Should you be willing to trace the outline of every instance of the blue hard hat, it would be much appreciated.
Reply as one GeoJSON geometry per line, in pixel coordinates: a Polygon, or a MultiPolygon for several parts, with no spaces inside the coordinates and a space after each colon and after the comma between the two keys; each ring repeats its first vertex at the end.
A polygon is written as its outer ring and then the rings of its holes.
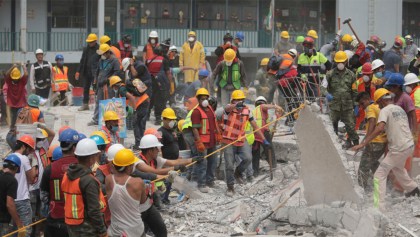
{"type": "Polygon", "coordinates": [[[64,56],[61,54],[57,54],[55,58],[55,61],[62,60],[64,60],[64,56]]]}
{"type": "Polygon", "coordinates": [[[199,72],[199,76],[202,76],[207,77],[209,75],[209,71],[205,69],[200,69],[199,72]]]}
{"type": "Polygon", "coordinates": [[[105,141],[101,136],[97,135],[92,135],[94,136],[89,137],[96,142],[97,146],[104,145],[106,145],[105,141]]]}
{"type": "Polygon", "coordinates": [[[386,80],[385,86],[391,86],[395,85],[399,86],[403,86],[404,82],[404,78],[402,74],[398,73],[392,73],[387,81],[386,80]]]}
{"type": "Polygon", "coordinates": [[[240,39],[242,41],[244,41],[245,37],[245,36],[243,32],[238,32],[235,34],[235,38],[240,39]]]}
{"type": "Polygon", "coordinates": [[[59,147],[56,147],[53,151],[52,157],[52,161],[54,161],[58,160],[63,157],[63,155],[61,147],[57,146],[59,147]]]}
{"type": "Polygon", "coordinates": [[[19,157],[15,154],[11,154],[7,156],[4,161],[6,163],[12,164],[13,166],[18,167],[18,169],[17,173],[21,172],[20,171],[21,161],[19,157]]]}
{"type": "Polygon", "coordinates": [[[73,143],[77,143],[79,140],[79,133],[75,130],[70,128],[65,130],[59,135],[59,137],[58,141],[63,142],[73,143]]]}
{"type": "Polygon", "coordinates": [[[39,107],[40,101],[40,100],[39,96],[38,96],[34,94],[30,94],[28,97],[28,102],[27,102],[29,106],[34,107],[39,107]]]}
{"type": "Polygon", "coordinates": [[[85,138],[87,138],[87,136],[85,134],[81,133],[79,133],[79,141],[85,138]]]}

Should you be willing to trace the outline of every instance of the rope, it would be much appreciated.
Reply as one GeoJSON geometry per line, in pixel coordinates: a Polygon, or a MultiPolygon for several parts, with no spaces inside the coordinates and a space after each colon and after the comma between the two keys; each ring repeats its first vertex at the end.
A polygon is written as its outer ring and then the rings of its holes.
{"type": "Polygon", "coordinates": [[[24,229],[38,224],[46,220],[46,218],[42,219],[33,223],[30,224],[26,226],[24,226],[20,228],[19,229],[9,233],[3,236],[4,237],[8,237],[13,235],[14,234],[18,233],[19,231],[24,229]]]}

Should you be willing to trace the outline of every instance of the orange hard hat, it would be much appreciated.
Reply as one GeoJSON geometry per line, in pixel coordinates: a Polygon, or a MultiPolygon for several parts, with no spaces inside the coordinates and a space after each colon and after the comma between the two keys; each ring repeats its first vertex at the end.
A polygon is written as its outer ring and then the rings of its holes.
{"type": "Polygon", "coordinates": [[[144,131],[144,135],[146,135],[150,134],[154,135],[159,139],[163,138],[162,137],[162,136],[161,132],[154,128],[149,128],[144,131]]]}
{"type": "Polygon", "coordinates": [[[189,111],[196,107],[198,105],[198,101],[196,97],[192,97],[190,98],[185,102],[185,106],[187,109],[189,111]]]}
{"type": "Polygon", "coordinates": [[[59,132],[59,135],[65,130],[70,128],[72,128],[66,125],[65,125],[60,128],[58,134],[59,132]]]}
{"type": "Polygon", "coordinates": [[[291,55],[287,54],[283,54],[281,55],[283,59],[283,60],[279,68],[281,69],[285,69],[290,67],[293,63],[293,57],[291,55]]]}
{"type": "Polygon", "coordinates": [[[54,149],[58,147],[60,145],[56,144],[53,144],[55,145],[51,145],[48,150],[47,153],[47,158],[52,158],[53,153],[54,149]]]}
{"type": "Polygon", "coordinates": [[[33,138],[29,135],[24,135],[17,140],[20,141],[24,143],[33,149],[35,149],[35,142],[33,138]]]}

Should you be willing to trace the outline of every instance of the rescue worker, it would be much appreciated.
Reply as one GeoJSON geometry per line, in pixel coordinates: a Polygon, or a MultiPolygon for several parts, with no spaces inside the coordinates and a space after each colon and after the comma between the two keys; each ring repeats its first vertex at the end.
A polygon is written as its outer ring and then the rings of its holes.
{"type": "Polygon", "coordinates": [[[95,83],[96,93],[97,94],[96,99],[95,110],[92,119],[92,121],[88,123],[88,126],[98,125],[99,111],[99,101],[105,99],[112,98],[114,95],[113,91],[109,89],[108,82],[108,78],[115,75],[118,75],[120,67],[118,60],[112,53],[109,44],[101,44],[98,50],[97,49],[97,54],[101,56],[96,74],[96,79],[95,83]]]}
{"type": "Polygon", "coordinates": [[[404,37],[406,44],[406,48],[405,46],[402,53],[403,55],[402,59],[403,63],[402,68],[402,73],[405,74],[406,74],[411,61],[416,58],[417,53],[418,49],[417,51],[418,46],[415,44],[411,35],[407,35],[404,37]]]}
{"type": "MultiPolygon", "coordinates": [[[[264,149],[264,159],[269,163],[269,150],[271,150],[272,167],[277,167],[277,162],[274,151],[271,147],[263,146],[264,139],[270,142],[272,141],[271,131],[268,126],[260,130],[264,136],[260,137],[257,133],[255,136],[255,140],[252,146],[252,160],[253,176],[256,177],[259,175],[259,165],[261,157],[261,147],[265,148],[264,149]]],[[[258,96],[255,102],[255,109],[251,112],[257,125],[260,128],[270,122],[269,113],[268,115],[268,110],[273,109],[277,117],[280,117],[284,112],[282,108],[277,105],[267,104],[267,100],[262,96],[258,96]]],[[[281,160],[281,163],[285,163],[287,161],[281,160]]]]}
{"type": "Polygon", "coordinates": [[[179,68],[179,54],[175,45],[171,45],[169,49],[168,56],[171,68],[179,68]]]}
{"type": "Polygon", "coordinates": [[[107,230],[104,221],[103,212],[106,207],[105,204],[106,202],[101,190],[99,181],[94,177],[90,168],[95,164],[100,152],[97,148],[96,142],[89,138],[85,138],[78,142],[74,153],[79,163],[74,163],[70,164],[64,176],[61,184],[61,188],[64,194],[65,200],[65,222],[67,226],[69,235],[71,237],[82,236],[107,236],[107,230]]]}
{"type": "Polygon", "coordinates": [[[216,64],[224,60],[224,53],[228,48],[233,49],[236,53],[236,55],[239,59],[240,57],[238,53],[238,48],[234,45],[232,44],[233,38],[233,37],[229,32],[225,34],[223,38],[223,44],[217,47],[215,51],[214,52],[217,57],[216,64]]]}
{"type": "Polygon", "coordinates": [[[149,33],[148,42],[144,47],[143,50],[143,56],[142,54],[143,62],[145,62],[153,58],[154,57],[156,57],[155,50],[159,45],[158,33],[156,31],[152,31],[149,33]]]}
{"type": "MultiPolygon", "coordinates": [[[[107,176],[114,172],[112,162],[115,157],[115,155],[119,150],[124,149],[125,149],[123,145],[118,143],[110,146],[107,151],[106,155],[107,161],[106,163],[99,166],[96,172],[95,176],[101,184],[102,190],[103,193],[106,194],[105,184],[105,180],[107,176]]],[[[97,144],[98,146],[98,142],[96,142],[97,144]]]]}
{"type": "Polygon", "coordinates": [[[321,53],[331,62],[332,60],[332,58],[337,50],[337,47],[340,40],[342,38],[340,34],[341,34],[341,31],[338,31],[334,39],[327,43],[322,46],[321,47],[319,51],[321,53]]]}
{"type": "Polygon", "coordinates": [[[52,86],[52,91],[55,92],[59,92],[59,101],[53,104],[56,105],[64,106],[68,105],[68,101],[66,96],[66,92],[69,90],[68,73],[68,67],[64,65],[64,58],[62,54],[57,54],[55,58],[56,64],[57,65],[53,67],[52,73],[53,77],[52,86]]]}
{"type": "Polygon", "coordinates": [[[304,53],[304,46],[302,44],[304,41],[305,37],[303,36],[297,36],[295,41],[296,45],[296,49],[299,55],[303,53],[304,53]]]}
{"type": "Polygon", "coordinates": [[[27,105],[26,97],[27,93],[26,88],[28,73],[25,65],[22,62],[19,66],[23,69],[23,76],[17,64],[14,64],[6,73],[4,79],[5,83],[3,87],[3,90],[6,97],[6,102],[8,110],[8,117],[10,128],[12,131],[15,127],[17,116],[19,110],[27,105]]]}
{"type": "MultiPolygon", "coordinates": [[[[373,178],[373,175],[376,171],[379,165],[379,159],[384,153],[386,149],[387,141],[386,133],[382,133],[377,136],[369,143],[368,143],[363,151],[358,171],[358,184],[362,187],[367,191],[374,187],[370,184],[369,180],[373,178]]],[[[374,130],[376,126],[380,111],[378,104],[372,102],[374,97],[367,91],[363,91],[358,94],[356,101],[361,109],[365,110],[366,127],[365,129],[366,133],[366,137],[370,135],[374,130]]]]}
{"type": "MultiPolygon", "coordinates": [[[[293,98],[296,97],[296,91],[301,88],[296,84],[299,83],[295,80],[298,74],[297,70],[297,66],[293,64],[293,58],[288,54],[283,54],[282,57],[283,59],[279,67],[279,70],[275,72],[276,79],[269,93],[269,101],[272,101],[273,96],[277,87],[279,89],[278,104],[283,107],[287,107],[288,111],[292,111],[294,107],[298,107],[299,106],[293,98]]],[[[289,116],[288,119],[290,120],[294,116],[289,116]]]]}
{"type": "Polygon", "coordinates": [[[205,67],[205,59],[204,48],[201,42],[197,41],[197,37],[196,32],[190,31],[187,36],[188,36],[187,41],[183,44],[179,59],[179,65],[181,68],[185,66],[186,67],[191,67],[196,70],[188,70],[184,71],[184,82],[189,84],[198,79],[198,73],[197,73],[199,69],[205,67]]]}
{"type": "Polygon", "coordinates": [[[282,31],[280,34],[280,41],[278,42],[277,43],[274,48],[274,53],[277,55],[286,54],[290,49],[295,48],[295,45],[290,42],[289,39],[290,38],[289,33],[288,31],[282,31]]]}
{"type": "Polygon", "coordinates": [[[119,48],[121,55],[121,59],[128,58],[132,58],[133,56],[132,47],[131,43],[132,39],[131,35],[125,34],[124,34],[121,40],[119,40],[116,46],[117,47],[119,48]]]}
{"type": "Polygon", "coordinates": [[[243,32],[239,31],[240,32],[236,32],[235,37],[233,41],[233,45],[237,47],[238,49],[238,53],[239,51],[239,49],[242,45],[245,38],[245,36],[243,32]]]}
{"type": "Polygon", "coordinates": [[[334,60],[337,66],[327,73],[327,78],[328,85],[327,89],[328,93],[326,97],[329,102],[330,114],[331,119],[335,133],[338,134],[338,123],[340,120],[345,124],[345,128],[349,137],[343,147],[343,148],[347,149],[354,145],[359,145],[359,137],[355,130],[355,119],[353,111],[354,107],[354,101],[358,93],[352,90],[352,86],[355,81],[355,76],[353,72],[345,67],[348,60],[346,53],[342,51],[338,51],[335,55],[334,60]]]}
{"type": "Polygon", "coordinates": [[[315,39],[316,41],[318,38],[317,32],[314,30],[309,30],[307,33],[307,37],[308,37],[312,38],[315,43],[315,39]]]}
{"type": "Polygon", "coordinates": [[[224,54],[224,60],[217,65],[213,72],[211,77],[214,82],[217,75],[219,80],[215,82],[221,89],[221,104],[228,104],[230,101],[230,96],[234,90],[238,90],[242,88],[247,92],[247,80],[246,76],[245,67],[242,61],[237,58],[235,51],[231,49],[227,49],[224,54]]]}
{"type": "Polygon", "coordinates": [[[199,80],[195,81],[187,86],[184,93],[184,103],[188,101],[189,99],[194,97],[196,96],[196,92],[201,88],[206,88],[208,87],[208,83],[209,71],[208,71],[205,69],[200,69],[199,72],[199,80]]]}
{"type": "Polygon", "coordinates": [[[408,72],[416,74],[418,77],[420,74],[419,75],[420,61],[420,48],[417,48],[417,53],[415,57],[414,58],[410,63],[409,67],[408,68],[408,72]]]}
{"type": "Polygon", "coordinates": [[[356,151],[362,148],[368,144],[376,137],[385,131],[388,139],[388,151],[384,159],[381,161],[379,166],[374,175],[374,198],[374,206],[378,208],[382,212],[386,211],[386,204],[385,200],[386,194],[386,186],[388,174],[391,170],[402,187],[406,191],[405,196],[420,196],[420,191],[416,182],[411,179],[404,167],[404,165],[408,157],[412,155],[414,148],[413,137],[410,131],[407,115],[401,107],[393,104],[391,92],[383,88],[376,90],[374,96],[374,100],[379,106],[381,110],[378,117],[377,124],[374,131],[368,136],[364,140],[360,145],[353,147],[353,150],[356,151]]]}
{"type": "Polygon", "coordinates": [[[155,125],[160,125],[161,123],[160,115],[166,106],[167,101],[169,98],[170,82],[173,81],[169,66],[169,61],[163,57],[163,52],[161,47],[159,47],[155,50],[156,56],[146,62],[146,65],[152,77],[152,94],[151,101],[148,112],[148,117],[150,117],[151,110],[154,106],[155,125]]]}
{"type": "Polygon", "coordinates": [[[120,48],[115,47],[111,42],[111,38],[109,36],[105,35],[101,37],[99,41],[100,41],[100,45],[103,44],[108,44],[110,47],[110,49],[114,55],[118,60],[121,66],[122,59],[121,57],[121,53],[119,49],[120,48]]]}
{"type": "MultiPolygon", "coordinates": [[[[405,92],[407,92],[410,96],[414,104],[416,109],[415,110],[417,122],[417,129],[419,128],[420,118],[420,89],[419,91],[420,85],[420,81],[416,74],[412,73],[409,73],[405,75],[404,80],[405,92]]],[[[418,138],[419,134],[417,130],[413,135],[415,135],[414,140],[416,142],[413,156],[416,157],[420,157],[420,143],[418,142],[418,138]]]]}
{"type": "Polygon", "coordinates": [[[65,203],[63,191],[60,186],[64,175],[70,164],[76,164],[78,161],[74,154],[79,138],[77,131],[71,129],[67,129],[60,134],[59,137],[60,146],[58,147],[62,152],[62,156],[58,159],[53,159],[52,164],[45,169],[42,178],[40,186],[41,194],[41,199],[44,205],[48,205],[48,215],[46,221],[44,232],[45,237],[52,237],[56,236],[65,237],[69,236],[67,227],[64,221],[65,213],[65,203]]]}
{"type": "MultiPolygon", "coordinates": [[[[229,146],[224,151],[225,167],[227,183],[227,189],[226,196],[232,197],[235,193],[234,188],[235,178],[238,183],[244,183],[242,175],[251,163],[252,161],[252,153],[250,145],[245,140],[245,127],[248,121],[250,122],[253,129],[255,130],[259,129],[251,112],[248,107],[244,104],[245,96],[244,92],[240,90],[236,90],[232,92],[231,103],[226,105],[224,109],[222,135],[222,147],[235,141],[236,142],[229,146]],[[235,156],[237,156],[241,161],[234,171],[234,166],[235,156]],[[242,138],[238,141],[235,140],[242,138]]],[[[272,145],[264,138],[263,144],[268,147],[272,145]]],[[[260,130],[255,133],[260,135],[260,137],[265,137],[260,130]]]]}
{"type": "Polygon", "coordinates": [[[99,135],[91,135],[90,138],[91,139],[95,141],[97,145],[97,147],[100,152],[99,161],[98,159],[99,166],[102,165],[106,164],[108,162],[107,160],[106,151],[110,143],[108,142],[103,138],[99,135]]]}
{"type": "Polygon", "coordinates": [[[350,34],[344,34],[341,38],[341,42],[343,51],[346,50],[351,50],[352,48],[351,43],[353,40],[353,39],[350,34]]]}
{"type": "Polygon", "coordinates": [[[269,61],[269,58],[263,58],[260,63],[260,66],[256,73],[255,80],[253,84],[257,91],[257,95],[261,95],[265,97],[267,97],[269,92],[269,87],[268,83],[269,83],[268,79],[267,70],[267,65],[269,61]]]}
{"type": "Polygon", "coordinates": [[[120,119],[118,115],[115,111],[107,110],[109,111],[105,111],[103,118],[104,124],[106,124],[101,127],[101,131],[105,134],[106,134],[107,140],[112,144],[120,143],[120,139],[118,131],[119,131],[119,119],[120,119]]]}
{"type": "Polygon", "coordinates": [[[32,92],[41,97],[47,99],[49,95],[51,87],[51,81],[53,77],[52,70],[52,66],[50,62],[44,60],[44,53],[42,49],[36,49],[35,54],[37,61],[33,64],[31,66],[29,77],[30,85],[32,92]]]}
{"type": "Polygon", "coordinates": [[[83,105],[77,110],[80,111],[89,110],[90,91],[93,83],[96,78],[96,73],[100,56],[96,52],[99,48],[97,41],[98,38],[96,34],[92,33],[85,39],[88,45],[83,48],[82,56],[80,60],[79,66],[75,74],[75,79],[78,80],[80,79],[80,75],[82,76],[84,92],[83,90],[83,105]]]}
{"type": "Polygon", "coordinates": [[[374,74],[374,81],[376,81],[378,85],[376,86],[379,87],[385,82],[385,66],[382,60],[378,59],[375,59],[372,63],[372,70],[374,74]]]}
{"type": "Polygon", "coordinates": [[[105,181],[106,185],[106,191],[108,198],[108,202],[111,213],[111,224],[108,229],[108,236],[120,236],[124,235],[129,236],[144,236],[144,226],[141,215],[141,208],[147,200],[145,185],[142,179],[129,176],[132,172],[134,165],[139,159],[135,156],[133,152],[127,149],[124,149],[117,152],[112,162],[115,172],[107,177],[105,181]]]}
{"type": "Polygon", "coordinates": [[[389,50],[385,51],[382,59],[385,65],[385,70],[394,73],[398,72],[397,73],[401,71],[400,64],[402,63],[401,50],[402,46],[403,48],[403,43],[401,39],[397,38],[396,38],[393,45],[389,50]]]}

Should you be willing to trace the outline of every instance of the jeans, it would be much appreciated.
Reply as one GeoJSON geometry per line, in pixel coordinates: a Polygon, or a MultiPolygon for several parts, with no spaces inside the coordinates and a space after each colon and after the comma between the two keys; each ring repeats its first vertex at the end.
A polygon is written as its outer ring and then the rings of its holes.
{"type": "MultiPolygon", "coordinates": [[[[40,215],[41,207],[41,203],[42,205],[40,198],[40,189],[38,189],[30,191],[30,199],[32,211],[32,218],[35,222],[36,221],[41,219],[41,213],[40,215]]],[[[34,237],[37,232],[38,235],[40,231],[44,229],[44,223],[40,223],[40,224],[33,226],[32,236],[34,237]]]]}
{"type": "Polygon", "coordinates": [[[147,230],[150,229],[156,237],[166,237],[167,235],[167,229],[162,217],[158,211],[155,206],[152,205],[148,210],[142,213],[141,212],[141,216],[145,226],[145,233],[147,233],[147,230]]]}
{"type": "Polygon", "coordinates": [[[146,126],[148,109],[150,104],[149,101],[145,101],[140,105],[138,106],[134,115],[134,132],[135,142],[135,146],[139,146],[140,142],[140,139],[143,137],[146,126]]]}
{"type": "MultiPolygon", "coordinates": [[[[186,144],[190,150],[190,157],[193,157],[198,155],[198,152],[195,146],[195,141],[192,130],[191,128],[185,128],[187,129],[183,129],[182,133],[184,140],[186,144]]],[[[187,171],[186,172],[187,178],[190,179],[192,175],[192,171],[193,167],[188,167],[187,171]]]]}
{"type": "MultiPolygon", "coordinates": [[[[26,226],[32,223],[32,211],[30,199],[24,199],[26,200],[15,201],[16,209],[18,215],[23,225],[26,226]]],[[[27,228],[26,237],[27,237],[31,236],[32,228],[33,227],[29,227],[27,228]]]]}
{"type": "Polygon", "coordinates": [[[235,89],[229,90],[222,88],[220,89],[221,93],[221,103],[223,106],[229,104],[230,104],[231,100],[230,98],[232,93],[234,90],[235,89]]]}
{"type": "Polygon", "coordinates": [[[162,120],[161,115],[163,111],[166,107],[167,99],[168,101],[168,96],[169,92],[166,90],[161,90],[160,88],[156,88],[156,86],[152,86],[152,93],[150,105],[148,111],[148,115],[150,116],[152,108],[154,108],[154,112],[155,118],[156,121],[160,121],[162,120]]]}
{"type": "Polygon", "coordinates": [[[233,145],[226,148],[224,152],[225,164],[226,181],[228,186],[233,186],[235,181],[234,174],[234,170],[235,156],[236,154],[239,158],[241,160],[236,169],[241,174],[246,170],[251,163],[252,161],[252,157],[251,153],[252,153],[250,145],[245,141],[242,146],[233,146],[233,145]]]}
{"type": "MultiPolygon", "coordinates": [[[[210,183],[214,181],[215,179],[215,171],[217,164],[218,158],[216,154],[214,154],[209,157],[198,163],[194,164],[192,174],[192,179],[193,181],[197,181],[198,185],[198,187],[204,187],[206,183],[210,183]]],[[[206,149],[203,153],[200,153],[200,155],[205,156],[208,154],[212,153],[217,148],[214,147],[206,149]]]]}

